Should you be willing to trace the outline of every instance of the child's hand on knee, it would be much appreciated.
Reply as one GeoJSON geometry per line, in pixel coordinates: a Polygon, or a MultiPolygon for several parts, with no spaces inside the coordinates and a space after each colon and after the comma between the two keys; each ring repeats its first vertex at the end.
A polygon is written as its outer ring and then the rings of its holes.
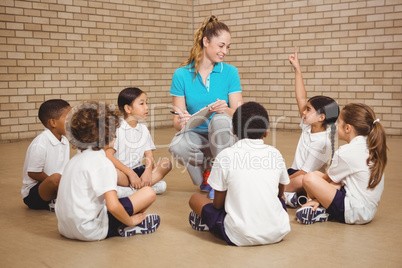
{"type": "Polygon", "coordinates": [[[310,200],[305,203],[302,207],[313,207],[313,211],[315,211],[318,207],[321,204],[316,200],[318,199],[313,199],[315,200],[310,200]]]}

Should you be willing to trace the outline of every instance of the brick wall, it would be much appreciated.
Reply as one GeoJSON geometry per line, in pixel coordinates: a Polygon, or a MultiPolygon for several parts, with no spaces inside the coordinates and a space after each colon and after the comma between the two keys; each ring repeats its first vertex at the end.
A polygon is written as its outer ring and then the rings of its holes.
{"type": "Polygon", "coordinates": [[[171,99],[169,93],[171,78],[174,71],[187,56],[192,42],[192,1],[171,0],[151,1],[128,1],[114,0],[92,1],[70,0],[43,0],[21,1],[1,0],[0,5],[0,140],[4,141],[35,137],[44,128],[37,117],[38,108],[43,101],[53,98],[62,98],[74,105],[83,100],[98,100],[116,104],[118,93],[127,86],[136,86],[147,92],[153,110],[150,118],[156,127],[165,125],[172,126],[171,116],[168,112],[171,99]]]}
{"type": "Polygon", "coordinates": [[[296,129],[300,121],[294,94],[294,73],[287,59],[289,54],[294,53],[294,45],[299,48],[299,55],[308,96],[327,95],[336,99],[341,107],[350,102],[362,102],[371,106],[386,128],[387,134],[402,135],[402,129],[402,1],[380,0],[368,1],[346,0],[285,1],[281,0],[261,1],[257,0],[235,1],[197,0],[194,9],[195,24],[197,28],[204,18],[212,13],[228,25],[231,31],[232,40],[230,55],[226,57],[226,62],[235,65],[239,70],[245,101],[255,100],[263,104],[268,110],[272,121],[278,122],[277,128],[296,129]]]}
{"type": "Polygon", "coordinates": [[[193,28],[197,28],[206,16],[215,14],[230,27],[232,34],[231,52],[225,61],[239,68],[245,101],[255,100],[263,104],[268,110],[272,121],[278,121],[278,128],[297,129],[299,121],[294,95],[294,75],[287,58],[296,45],[299,49],[299,55],[309,97],[323,94],[335,98],[341,106],[354,101],[363,102],[372,106],[389,134],[402,135],[402,3],[397,0],[351,1],[343,0],[291,1],[276,0],[266,1],[170,0],[148,1],[109,0],[97,1],[71,0],[42,0],[20,1],[2,0],[0,4],[0,142],[35,137],[43,128],[37,117],[37,110],[42,102],[51,98],[62,98],[74,105],[83,100],[93,99],[115,103],[119,91],[128,86],[137,86],[147,92],[152,108],[150,120],[155,127],[172,126],[171,117],[168,113],[171,103],[169,91],[172,74],[179,64],[187,58],[192,43],[193,28]]]}

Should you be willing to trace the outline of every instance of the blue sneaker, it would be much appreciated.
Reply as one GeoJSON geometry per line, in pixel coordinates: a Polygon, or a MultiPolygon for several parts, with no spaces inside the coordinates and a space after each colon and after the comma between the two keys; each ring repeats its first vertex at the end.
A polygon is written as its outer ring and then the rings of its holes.
{"type": "Polygon", "coordinates": [[[135,226],[123,226],[118,228],[118,232],[120,236],[125,237],[132,236],[138,234],[147,234],[155,232],[158,227],[159,227],[160,223],[160,218],[158,215],[154,214],[150,214],[148,215],[147,215],[144,221],[143,221],[139,224],[135,226]]]}
{"type": "Polygon", "coordinates": [[[214,189],[210,189],[212,190],[209,192],[208,198],[210,199],[214,199],[215,190],[214,189]]]}
{"type": "Polygon", "coordinates": [[[201,217],[197,215],[194,211],[191,211],[189,215],[189,222],[192,228],[198,231],[208,231],[209,229],[209,227],[205,224],[201,222],[201,217]]]}
{"type": "Polygon", "coordinates": [[[326,214],[326,209],[322,207],[318,207],[315,211],[313,211],[313,207],[302,207],[296,211],[297,222],[305,224],[313,224],[317,222],[326,222],[328,219],[329,214],[327,212],[326,214]]]}

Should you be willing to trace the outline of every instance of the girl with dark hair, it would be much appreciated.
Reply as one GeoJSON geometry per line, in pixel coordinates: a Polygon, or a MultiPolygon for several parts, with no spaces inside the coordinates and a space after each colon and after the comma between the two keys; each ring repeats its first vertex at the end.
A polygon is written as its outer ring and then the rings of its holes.
{"type": "Polygon", "coordinates": [[[130,87],[123,90],[119,93],[118,100],[118,105],[120,110],[125,116],[116,132],[116,138],[113,144],[106,150],[106,154],[116,167],[118,175],[118,185],[124,187],[118,187],[118,196],[122,197],[130,195],[142,187],[149,186],[158,194],[162,194],[166,189],[166,182],[162,180],[171,169],[171,163],[169,159],[162,159],[155,163],[153,153],[156,148],[153,142],[148,128],[143,124],[138,122],[147,118],[149,110],[147,102],[147,95],[139,88],[130,87]],[[145,165],[142,164],[144,158],[145,165]]]}
{"type": "Polygon", "coordinates": [[[210,161],[214,159],[220,151],[234,144],[237,138],[231,133],[232,125],[231,119],[236,108],[243,103],[238,70],[233,66],[222,62],[224,58],[229,52],[230,44],[230,32],[228,26],[212,15],[206,18],[194,35],[194,44],[190,52],[190,57],[174,72],[170,93],[173,97],[173,108],[178,115],[175,115],[173,121],[175,129],[179,131],[185,126],[192,114],[212,103],[216,102],[209,110],[214,113],[207,122],[187,132],[175,135],[168,150],[176,160],[187,168],[194,185],[200,185],[201,191],[210,191],[211,187],[206,182],[209,172],[204,172],[208,167],[210,161]]]}
{"type": "Polygon", "coordinates": [[[352,103],[345,106],[340,113],[338,124],[338,138],[349,143],[340,147],[335,153],[333,161],[326,174],[315,172],[307,174],[303,180],[303,186],[311,200],[296,212],[298,221],[305,224],[311,224],[317,222],[323,222],[329,219],[334,219],[340,222],[350,224],[367,224],[373,219],[384,188],[384,171],[387,161],[386,135],[382,125],[369,106],[359,103],[352,103]]]}
{"type": "MultiPolygon", "coordinates": [[[[309,172],[317,171],[325,172],[327,164],[332,157],[334,152],[334,139],[336,128],[335,123],[339,114],[339,107],[335,100],[329,97],[323,96],[315,96],[307,100],[307,94],[305,89],[297,52],[297,48],[295,48],[295,54],[290,55],[288,59],[292,65],[295,71],[295,89],[297,104],[302,121],[300,125],[302,132],[297,147],[293,164],[288,170],[290,178],[290,184],[286,185],[284,197],[287,205],[291,207],[298,207],[298,194],[303,191],[302,182],[303,176],[309,172]],[[328,138],[330,132],[331,142],[328,138]]],[[[301,198],[305,198],[303,195],[301,198]]]]}

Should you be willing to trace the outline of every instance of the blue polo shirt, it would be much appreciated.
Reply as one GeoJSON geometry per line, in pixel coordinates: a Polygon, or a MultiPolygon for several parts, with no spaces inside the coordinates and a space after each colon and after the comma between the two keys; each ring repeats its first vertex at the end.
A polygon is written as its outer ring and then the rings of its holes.
{"type": "MultiPolygon", "coordinates": [[[[171,86],[170,93],[172,96],[185,97],[187,110],[190,114],[194,114],[202,108],[216,101],[217,99],[224,100],[229,104],[229,95],[233,93],[241,92],[240,80],[237,68],[229,64],[224,63],[220,63],[216,63],[211,73],[208,75],[206,84],[203,83],[201,75],[198,73],[194,80],[194,75],[195,69],[190,67],[194,65],[193,64],[183,67],[178,68],[174,73],[171,86]]],[[[208,125],[211,117],[206,123],[194,129],[195,132],[208,133],[208,125]]]]}

